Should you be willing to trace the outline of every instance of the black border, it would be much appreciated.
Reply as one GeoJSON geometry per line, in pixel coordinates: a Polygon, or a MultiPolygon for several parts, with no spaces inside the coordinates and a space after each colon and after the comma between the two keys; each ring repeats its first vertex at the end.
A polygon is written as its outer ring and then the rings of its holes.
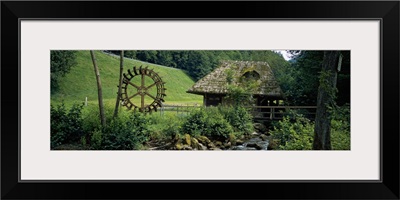
{"type": "Polygon", "coordinates": [[[286,1],[282,2],[266,1],[242,2],[238,1],[202,2],[177,1],[173,2],[160,1],[140,2],[127,1],[113,2],[100,1],[82,2],[76,1],[66,2],[44,1],[1,1],[1,97],[1,128],[1,199],[75,199],[92,198],[96,199],[117,198],[170,198],[174,199],[213,198],[244,199],[254,198],[269,199],[399,199],[399,54],[399,1],[355,1],[351,2],[337,1],[286,1]],[[381,159],[383,177],[382,182],[370,182],[344,183],[332,182],[328,183],[314,182],[223,182],[199,181],[175,182],[171,181],[130,183],[130,182],[101,183],[89,182],[36,183],[32,182],[24,183],[19,182],[18,171],[18,133],[20,129],[18,123],[20,108],[15,97],[20,98],[19,93],[20,88],[18,75],[19,57],[19,22],[20,18],[29,19],[118,19],[131,18],[140,19],[207,19],[211,20],[220,19],[300,19],[381,19],[382,24],[381,79],[381,122],[383,155],[381,159]],[[147,188],[152,192],[148,193],[147,188]]]}

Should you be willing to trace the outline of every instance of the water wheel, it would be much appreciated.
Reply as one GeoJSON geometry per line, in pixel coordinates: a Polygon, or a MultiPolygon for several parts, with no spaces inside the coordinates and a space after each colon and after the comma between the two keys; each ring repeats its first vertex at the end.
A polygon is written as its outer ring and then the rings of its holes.
{"type": "Polygon", "coordinates": [[[163,82],[160,76],[155,72],[147,67],[140,66],[139,68],[133,66],[133,70],[128,69],[127,73],[123,74],[122,90],[121,97],[122,105],[127,107],[130,111],[132,109],[135,111],[143,112],[148,113],[148,112],[157,111],[157,108],[162,106],[162,102],[164,102],[165,92],[166,88],[164,86],[165,82],[163,82]]]}

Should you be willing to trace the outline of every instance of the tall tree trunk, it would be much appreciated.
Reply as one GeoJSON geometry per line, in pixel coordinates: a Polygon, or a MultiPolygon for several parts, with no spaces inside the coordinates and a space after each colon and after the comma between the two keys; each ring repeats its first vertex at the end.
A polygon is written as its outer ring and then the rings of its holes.
{"type": "Polygon", "coordinates": [[[121,98],[121,87],[122,83],[123,69],[123,64],[124,52],[125,51],[121,50],[120,55],[120,74],[119,79],[118,92],[116,102],[114,113],[113,117],[115,118],[118,114],[119,103],[121,98]]]}
{"type": "Polygon", "coordinates": [[[337,74],[337,70],[336,70],[339,53],[339,51],[325,51],[324,54],[323,64],[321,72],[320,81],[317,98],[317,107],[315,123],[313,149],[316,150],[330,150],[331,148],[330,132],[331,124],[331,117],[328,108],[329,104],[335,101],[336,86],[337,74]]]}
{"type": "Polygon", "coordinates": [[[100,75],[97,64],[94,52],[93,50],[90,50],[90,52],[94,68],[94,70],[96,77],[98,92],[98,100],[99,104],[100,116],[101,123],[103,127],[106,126],[106,122],[104,110],[102,94],[102,88],[100,79],[100,75]]]}

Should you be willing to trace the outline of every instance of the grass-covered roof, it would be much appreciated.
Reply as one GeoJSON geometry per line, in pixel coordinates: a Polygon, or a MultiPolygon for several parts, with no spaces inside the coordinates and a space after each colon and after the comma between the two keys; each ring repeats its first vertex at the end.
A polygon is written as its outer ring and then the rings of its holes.
{"type": "Polygon", "coordinates": [[[252,81],[257,83],[258,87],[254,90],[253,94],[258,95],[274,97],[282,97],[282,92],[276,80],[270,67],[267,62],[241,61],[223,61],[217,68],[207,75],[195,83],[187,92],[195,94],[226,94],[227,90],[228,84],[238,85],[242,85],[246,83],[252,81]]]}

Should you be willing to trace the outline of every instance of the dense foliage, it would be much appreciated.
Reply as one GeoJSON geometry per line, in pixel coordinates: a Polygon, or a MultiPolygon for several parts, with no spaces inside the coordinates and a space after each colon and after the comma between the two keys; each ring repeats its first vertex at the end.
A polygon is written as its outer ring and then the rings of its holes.
{"type": "Polygon", "coordinates": [[[220,112],[217,108],[210,107],[212,108],[201,109],[192,113],[183,124],[182,131],[189,134],[193,136],[197,136],[204,135],[209,137],[220,138],[228,138],[229,134],[233,133],[233,128],[220,112]]]}
{"type": "Polygon", "coordinates": [[[176,113],[168,113],[148,115],[136,112],[126,111],[121,111],[117,117],[112,118],[112,106],[106,106],[107,125],[104,128],[100,123],[98,111],[95,106],[90,106],[84,107],[76,105],[72,106],[68,113],[63,104],[54,109],[52,106],[51,142],[52,150],[59,146],[72,144],[79,146],[79,149],[106,150],[126,150],[143,149],[147,141],[167,141],[172,139],[177,135],[181,135],[188,134],[194,136],[206,136],[212,139],[223,141],[228,139],[234,135],[237,136],[253,132],[252,117],[245,108],[224,106],[192,109],[186,115],[176,115],[176,113]]]}
{"type": "MultiPolygon", "coordinates": [[[[314,135],[314,123],[302,115],[295,112],[292,112],[290,116],[285,116],[283,120],[279,121],[274,125],[274,129],[270,132],[272,136],[272,140],[277,143],[276,149],[285,150],[312,150],[312,147],[314,135]]],[[[343,105],[345,106],[335,108],[331,111],[333,116],[331,122],[331,134],[332,150],[350,150],[350,107],[347,105],[343,105]]]]}
{"type": "MultiPolygon", "coordinates": [[[[135,112],[130,114],[128,118],[123,117],[120,115],[112,120],[107,126],[103,128],[101,138],[101,145],[97,145],[98,149],[111,150],[128,150],[139,149],[149,138],[148,121],[143,114],[135,112]]],[[[98,134],[95,138],[99,138],[98,134]]]]}
{"type": "MultiPolygon", "coordinates": [[[[286,103],[288,104],[300,106],[301,105],[316,105],[319,84],[320,82],[320,73],[321,73],[324,51],[296,51],[297,53],[291,61],[291,65],[275,70],[274,69],[275,74],[286,97],[286,103]]],[[[350,51],[342,51],[343,58],[342,65],[337,78],[337,86],[338,92],[336,101],[338,105],[343,105],[346,103],[350,103],[350,51]]]]}
{"type": "Polygon", "coordinates": [[[51,72],[51,92],[55,92],[59,87],[59,83],[58,83],[60,79],[61,78],[67,74],[76,63],[76,51],[64,50],[53,50],[50,52],[51,60],[50,70],[51,72]]]}
{"type": "MultiPolygon", "coordinates": [[[[252,104],[252,90],[260,86],[248,81],[248,83],[240,86],[229,84],[226,100],[230,100],[233,106],[225,106],[195,109],[184,115],[175,114],[171,115],[143,115],[138,113],[122,112],[116,118],[112,118],[113,106],[106,107],[107,126],[101,126],[98,112],[98,108],[96,104],[86,107],[74,105],[68,110],[62,103],[56,107],[51,106],[51,149],[66,144],[82,145],[85,149],[104,150],[122,150],[141,149],[147,141],[167,140],[173,138],[177,135],[189,134],[193,136],[203,135],[217,140],[221,139],[225,140],[234,135],[248,134],[253,131],[252,117],[243,106],[252,104]]],[[[132,58],[186,70],[196,80],[207,74],[216,67],[221,60],[243,60],[266,61],[270,64],[286,98],[283,103],[291,105],[316,105],[318,88],[324,75],[321,71],[321,65],[323,58],[323,51],[300,51],[289,64],[280,54],[269,51],[126,51],[125,55],[132,58]]],[[[350,110],[348,104],[350,100],[350,51],[344,51],[341,71],[338,73],[336,102],[330,102],[331,122],[331,135],[332,149],[350,150],[350,110]],[[340,108],[336,105],[345,105],[340,108]]],[[[314,123],[312,118],[307,118],[297,112],[285,117],[280,121],[276,122],[271,133],[272,138],[269,142],[278,144],[276,149],[291,150],[311,150],[314,136],[314,123]]],[[[51,51],[51,75],[52,91],[57,88],[59,79],[67,73],[74,64],[74,51],[51,51]]],[[[228,84],[230,78],[228,70],[228,84]]],[[[302,114],[307,114],[307,110],[302,114]]]]}
{"type": "Polygon", "coordinates": [[[220,106],[219,109],[220,111],[224,117],[229,123],[233,128],[233,129],[236,133],[247,134],[251,133],[254,131],[253,122],[253,118],[252,116],[246,108],[242,106],[232,107],[234,106],[220,106]]]}
{"type": "MultiPolygon", "coordinates": [[[[265,61],[269,63],[283,91],[286,98],[286,104],[295,105],[316,105],[316,98],[309,98],[317,96],[319,83],[319,76],[323,59],[323,51],[289,51],[294,53],[290,62],[285,61],[281,54],[272,51],[236,50],[227,51],[223,50],[191,51],[126,51],[127,56],[144,61],[186,70],[193,79],[198,80],[216,68],[221,60],[235,60],[258,61],[265,61]]],[[[342,105],[350,102],[350,51],[342,51],[343,58],[341,70],[338,74],[337,83],[338,93],[337,104],[342,105]]],[[[118,55],[120,51],[110,51],[118,55]]],[[[232,88],[233,91],[238,88],[232,88]]]]}
{"type": "Polygon", "coordinates": [[[51,106],[50,112],[51,132],[51,149],[59,145],[69,143],[73,143],[79,141],[84,133],[83,129],[82,110],[83,105],[74,104],[68,111],[63,103],[55,107],[51,106]]]}
{"type": "MultiPolygon", "coordinates": [[[[143,51],[140,50],[136,51],[125,51],[125,55],[130,58],[175,68],[182,69],[188,71],[190,76],[197,80],[203,77],[217,67],[220,61],[225,60],[235,60],[258,61],[267,61],[272,67],[277,69],[289,64],[280,54],[272,51],[264,50],[266,51],[258,50],[260,51],[248,50],[192,50],[178,51],[154,50],[148,51],[150,50],[143,51]]],[[[109,51],[111,52],[119,55],[119,51],[109,51]]]]}

